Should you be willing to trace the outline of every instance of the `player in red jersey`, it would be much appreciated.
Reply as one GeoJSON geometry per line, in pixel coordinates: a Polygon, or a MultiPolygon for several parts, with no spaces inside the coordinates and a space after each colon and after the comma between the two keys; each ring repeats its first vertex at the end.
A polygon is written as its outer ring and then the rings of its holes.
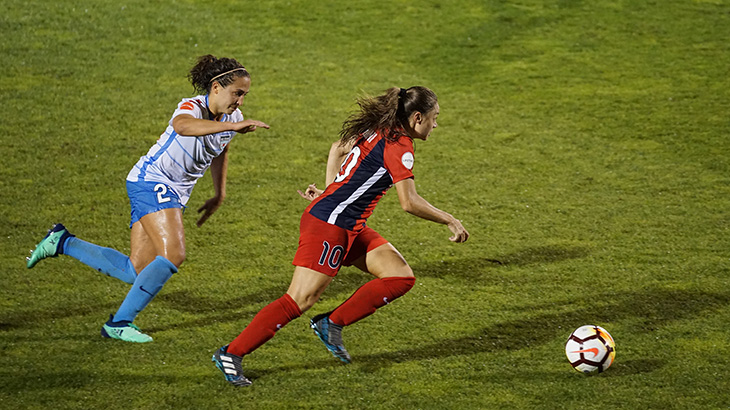
{"type": "Polygon", "coordinates": [[[214,353],[213,360],[229,382],[238,387],[252,384],[242,373],[242,356],[249,354],[274,336],[276,331],[312,307],[343,265],[353,265],[376,277],[361,287],[348,299],[333,311],[312,317],[310,324],[315,333],[335,357],[346,363],[352,359],[342,343],[341,329],[360,320],[409,291],[416,282],[412,270],[396,248],[365,223],[378,201],[391,186],[395,185],[402,208],[407,212],[422,218],[446,225],[453,234],[449,239],[454,242],[465,242],[469,236],[459,220],[430,204],[417,193],[413,178],[414,154],[413,143],[414,139],[427,140],[436,125],[439,109],[436,95],[426,87],[412,87],[408,89],[391,88],[383,95],[358,101],[361,110],[349,118],[343,125],[339,141],[333,144],[329,153],[326,175],[327,188],[323,191],[311,185],[300,195],[311,202],[301,217],[299,246],[293,262],[295,269],[289,289],[283,296],[262,309],[237,338],[214,353]]]}

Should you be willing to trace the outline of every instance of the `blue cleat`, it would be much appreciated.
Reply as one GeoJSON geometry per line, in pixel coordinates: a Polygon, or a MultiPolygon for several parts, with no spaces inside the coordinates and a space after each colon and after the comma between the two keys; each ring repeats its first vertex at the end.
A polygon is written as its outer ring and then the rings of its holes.
{"type": "Polygon", "coordinates": [[[242,370],[242,357],[227,352],[228,345],[226,345],[217,350],[212,359],[216,366],[224,375],[227,381],[234,386],[241,387],[250,386],[253,382],[245,377],[242,370]]]}
{"type": "Polygon", "coordinates": [[[63,244],[67,238],[76,236],[69,233],[67,229],[60,223],[54,225],[48,232],[48,233],[38,244],[35,249],[31,251],[31,257],[26,257],[27,263],[27,268],[32,268],[41,260],[50,257],[57,257],[58,255],[63,253],[63,244]]]}
{"type": "Polygon", "coordinates": [[[351,357],[343,345],[341,333],[343,326],[338,325],[329,320],[329,316],[331,312],[315,316],[310,321],[310,326],[314,331],[314,332],[325,345],[328,350],[337,358],[347,364],[351,363],[351,357]]]}

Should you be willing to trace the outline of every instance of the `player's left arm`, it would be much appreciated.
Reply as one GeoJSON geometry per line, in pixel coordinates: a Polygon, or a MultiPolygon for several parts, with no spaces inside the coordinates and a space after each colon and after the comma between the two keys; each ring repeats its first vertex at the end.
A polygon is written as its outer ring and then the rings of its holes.
{"type": "Polygon", "coordinates": [[[411,214],[424,219],[438,223],[447,225],[449,229],[453,234],[449,239],[454,242],[464,242],[468,239],[469,234],[459,221],[450,214],[435,207],[419,195],[416,190],[415,183],[413,178],[407,178],[395,183],[396,189],[402,209],[411,214]]]}
{"type": "Polygon", "coordinates": [[[204,212],[198,221],[196,226],[200,227],[221,205],[226,195],[226,185],[228,162],[228,146],[226,146],[221,154],[212,160],[210,168],[214,188],[215,192],[215,196],[206,201],[198,210],[198,213],[204,212]]]}

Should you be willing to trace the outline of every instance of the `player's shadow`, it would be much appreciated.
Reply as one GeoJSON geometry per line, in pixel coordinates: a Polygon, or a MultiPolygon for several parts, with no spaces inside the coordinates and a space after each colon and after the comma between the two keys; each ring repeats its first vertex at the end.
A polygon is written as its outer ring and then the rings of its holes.
{"type": "Polygon", "coordinates": [[[493,258],[487,258],[484,260],[494,266],[506,265],[523,266],[541,263],[554,263],[566,260],[582,258],[589,255],[590,251],[588,247],[567,245],[559,245],[548,245],[536,247],[531,247],[519,250],[515,252],[497,256],[493,258]]]}
{"type": "Polygon", "coordinates": [[[154,301],[164,306],[183,312],[203,315],[218,311],[229,312],[233,310],[238,310],[247,306],[254,305],[270,302],[282,296],[286,289],[284,286],[273,286],[263,289],[258,288],[249,290],[235,297],[226,299],[211,297],[189,290],[177,290],[169,292],[161,292],[154,301]]]}
{"type": "Polygon", "coordinates": [[[447,260],[423,264],[419,264],[412,266],[414,273],[416,277],[459,278],[464,280],[486,282],[490,280],[490,274],[500,267],[509,266],[526,266],[536,264],[543,264],[556,263],[566,260],[583,258],[589,255],[591,251],[587,247],[563,245],[547,245],[545,246],[527,248],[511,253],[480,258],[476,258],[454,261],[447,260]]]}
{"type": "MultiPolygon", "coordinates": [[[[167,325],[147,326],[146,330],[153,333],[170,329],[205,327],[215,323],[240,322],[247,322],[264,306],[282,296],[286,291],[286,284],[252,292],[224,301],[188,290],[178,290],[171,292],[160,292],[154,303],[180,311],[193,314],[198,317],[167,325]]],[[[500,280],[492,274],[495,268],[508,265],[521,266],[542,263],[556,263],[564,260],[584,257],[589,254],[588,248],[563,245],[549,245],[539,247],[527,248],[513,253],[498,255],[493,258],[475,258],[456,262],[446,261],[412,266],[416,276],[443,278],[455,277],[464,280],[484,282],[500,280]]],[[[322,295],[317,305],[313,309],[313,313],[333,308],[343,302],[359,287],[374,277],[353,267],[344,267],[322,295]]]]}
{"type": "MultiPolygon", "coordinates": [[[[374,371],[396,363],[421,360],[437,359],[454,356],[465,356],[482,353],[527,349],[544,344],[557,338],[564,337],[572,329],[587,323],[607,323],[630,319],[640,328],[636,331],[651,332],[671,322],[699,316],[705,311],[726,306],[730,303],[730,292],[710,292],[698,290],[670,290],[655,287],[629,293],[605,295],[594,295],[596,300],[604,300],[608,302],[568,312],[549,313],[526,319],[495,323],[476,332],[456,338],[439,340],[419,346],[357,357],[357,362],[362,364],[365,369],[374,371]]],[[[662,365],[659,361],[646,360],[640,363],[628,362],[618,371],[613,372],[617,376],[626,374],[648,372],[662,365]]],[[[571,301],[566,301],[562,306],[569,306],[571,301]]]]}
{"type": "Polygon", "coordinates": [[[115,302],[111,303],[85,304],[75,304],[50,308],[39,309],[31,311],[13,312],[4,313],[0,321],[0,331],[10,331],[21,328],[38,326],[38,324],[51,322],[56,320],[74,317],[81,317],[91,315],[97,315],[101,312],[114,312],[118,307],[118,303],[115,302]]]}
{"type": "MultiPolygon", "coordinates": [[[[179,290],[168,292],[164,290],[154,299],[154,304],[177,310],[181,312],[194,314],[197,318],[167,325],[147,326],[144,329],[152,333],[167,330],[171,328],[186,328],[205,327],[217,322],[221,323],[237,321],[241,320],[241,316],[232,312],[247,314],[251,317],[266,303],[273,301],[282,295],[286,290],[285,286],[273,286],[268,288],[251,291],[234,298],[222,300],[219,298],[207,297],[188,290],[179,290]]],[[[0,318],[0,331],[4,332],[27,327],[31,327],[61,319],[98,315],[115,312],[118,308],[120,302],[115,302],[90,304],[80,303],[21,312],[10,312],[3,314],[0,318]]]]}
{"type": "MultiPolygon", "coordinates": [[[[286,284],[253,291],[225,301],[197,293],[191,290],[178,290],[171,292],[162,292],[157,296],[155,303],[183,312],[195,314],[200,317],[169,326],[190,328],[204,326],[217,322],[240,321],[242,315],[251,317],[266,304],[280,298],[286,291],[286,284]],[[233,311],[240,314],[230,318],[233,311]]],[[[497,256],[493,259],[477,258],[465,261],[453,262],[448,261],[417,265],[413,268],[416,276],[433,277],[446,277],[451,275],[470,280],[489,280],[488,270],[505,265],[526,265],[536,263],[549,263],[569,259],[583,257],[588,254],[588,248],[552,245],[525,249],[515,253],[497,256]]],[[[321,296],[320,302],[313,308],[316,312],[321,310],[318,306],[334,307],[345,300],[357,289],[369,280],[374,279],[371,275],[353,267],[344,267],[321,296]]],[[[159,326],[155,328],[146,328],[150,331],[162,331],[169,327],[159,326]]]]}
{"type": "Polygon", "coordinates": [[[236,297],[223,300],[219,298],[210,297],[188,290],[178,290],[170,292],[162,292],[155,298],[155,303],[168,308],[195,315],[194,318],[164,325],[148,326],[145,329],[152,333],[173,329],[190,328],[201,328],[218,323],[241,322],[244,317],[252,318],[259,309],[282,296],[287,289],[283,286],[274,286],[247,292],[236,297]]]}
{"type": "MultiPolygon", "coordinates": [[[[205,327],[217,323],[239,322],[246,323],[262,308],[267,304],[281,297],[287,290],[287,283],[262,289],[257,289],[233,298],[223,300],[188,290],[178,290],[170,292],[161,292],[155,299],[154,303],[183,312],[194,314],[196,318],[185,320],[167,325],[146,326],[145,331],[156,332],[172,329],[205,327]]],[[[334,307],[348,298],[359,286],[372,279],[371,275],[353,268],[340,274],[334,279],[313,309],[319,313],[325,306],[334,307]]]]}
{"type": "MultiPolygon", "coordinates": [[[[42,394],[50,389],[73,390],[84,388],[92,388],[100,394],[107,394],[110,401],[119,400],[118,395],[114,390],[97,390],[97,386],[112,384],[121,388],[133,389],[138,386],[159,383],[170,386],[194,382],[198,383],[207,380],[214,381],[218,385],[230,389],[226,382],[220,383],[223,379],[218,377],[217,370],[211,369],[210,376],[202,377],[196,374],[189,374],[182,372],[178,374],[163,373],[145,374],[137,373],[131,376],[129,371],[112,369],[100,364],[99,368],[83,370],[65,370],[59,367],[50,368],[42,372],[30,372],[23,374],[13,374],[13,377],[6,377],[2,387],[3,392],[20,396],[37,393],[42,394]]],[[[77,397],[72,407],[66,407],[58,403],[52,408],[94,408],[91,404],[87,407],[81,397],[77,397]]],[[[99,404],[93,402],[94,407],[99,404]]]]}

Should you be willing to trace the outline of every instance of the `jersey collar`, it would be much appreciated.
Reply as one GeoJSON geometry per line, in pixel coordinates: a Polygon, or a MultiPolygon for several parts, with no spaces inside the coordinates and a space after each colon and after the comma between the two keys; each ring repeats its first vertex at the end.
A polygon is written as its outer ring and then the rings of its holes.
{"type": "MultiPolygon", "coordinates": [[[[209,106],[209,94],[205,94],[205,101],[206,107],[208,114],[208,119],[212,121],[215,121],[215,117],[213,115],[209,106]]],[[[226,114],[222,114],[220,121],[221,122],[225,120],[227,116],[226,114]]]]}

